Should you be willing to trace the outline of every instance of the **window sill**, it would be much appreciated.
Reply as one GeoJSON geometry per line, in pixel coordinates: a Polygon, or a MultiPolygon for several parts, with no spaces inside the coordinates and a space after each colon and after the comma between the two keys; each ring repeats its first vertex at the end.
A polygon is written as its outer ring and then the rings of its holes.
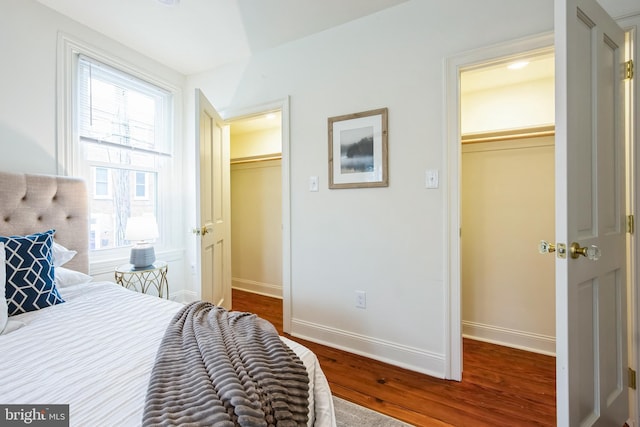
{"type": "MultiPolygon", "coordinates": [[[[120,256],[118,255],[108,258],[102,258],[94,260],[90,260],[89,267],[89,271],[92,276],[110,273],[114,271],[115,267],[119,265],[129,263],[129,252],[127,251],[125,255],[120,256]]],[[[156,248],[156,259],[169,262],[179,261],[184,258],[185,250],[182,248],[156,248]]]]}

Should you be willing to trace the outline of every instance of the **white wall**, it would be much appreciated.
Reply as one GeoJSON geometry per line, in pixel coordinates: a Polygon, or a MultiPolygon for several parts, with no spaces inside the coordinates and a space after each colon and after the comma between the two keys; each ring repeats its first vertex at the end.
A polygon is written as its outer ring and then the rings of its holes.
{"type": "Polygon", "coordinates": [[[554,78],[544,78],[520,84],[468,93],[462,97],[461,108],[462,121],[461,126],[462,135],[470,133],[515,129],[538,126],[554,125],[555,119],[554,89],[554,78]]]}
{"type": "Polygon", "coordinates": [[[277,154],[281,153],[282,139],[282,133],[279,127],[260,131],[241,133],[237,134],[232,131],[231,138],[230,156],[232,160],[240,158],[277,154]]]}
{"type": "Polygon", "coordinates": [[[219,110],[241,109],[290,96],[292,259],[292,333],[442,377],[444,373],[445,247],[444,215],[447,183],[442,180],[439,190],[424,189],[425,168],[439,169],[442,177],[446,176],[443,94],[445,58],[475,48],[552,29],[552,0],[542,2],[482,0],[433,3],[417,0],[258,55],[247,61],[188,78],[188,95],[199,86],[219,110]],[[382,107],[389,107],[389,188],[327,190],[327,118],[382,107]],[[367,309],[355,309],[355,290],[367,291],[367,309]],[[320,192],[307,192],[308,176],[320,176],[320,192]]]}
{"type": "MultiPolygon", "coordinates": [[[[0,54],[1,62],[0,75],[0,171],[53,174],[58,173],[57,145],[57,126],[56,105],[57,39],[60,32],[68,35],[137,67],[149,74],[180,88],[184,87],[185,77],[116,42],[49,9],[34,0],[2,0],[0,7],[0,54]]],[[[178,297],[184,288],[185,260],[183,253],[184,242],[181,238],[175,247],[167,248],[166,254],[158,253],[158,257],[170,261],[169,276],[171,294],[178,297]]],[[[129,261],[125,259],[115,259],[92,266],[91,271],[99,279],[113,280],[113,265],[129,261]]],[[[176,154],[177,162],[176,179],[181,179],[182,141],[176,141],[176,154]]],[[[183,203],[180,193],[176,195],[173,205],[180,207],[183,203]]],[[[178,212],[175,219],[178,223],[183,224],[182,213],[178,212]]],[[[182,120],[180,116],[176,125],[181,133],[182,120]]]]}

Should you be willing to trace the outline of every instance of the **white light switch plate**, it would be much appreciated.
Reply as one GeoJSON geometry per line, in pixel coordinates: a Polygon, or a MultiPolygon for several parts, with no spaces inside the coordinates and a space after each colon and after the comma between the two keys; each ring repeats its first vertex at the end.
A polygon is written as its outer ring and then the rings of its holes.
{"type": "Polygon", "coordinates": [[[319,190],[318,176],[310,176],[308,181],[309,191],[312,192],[318,192],[319,190]]]}
{"type": "Polygon", "coordinates": [[[426,188],[433,189],[435,189],[439,187],[439,170],[430,169],[426,171],[425,178],[425,182],[426,188]]]}

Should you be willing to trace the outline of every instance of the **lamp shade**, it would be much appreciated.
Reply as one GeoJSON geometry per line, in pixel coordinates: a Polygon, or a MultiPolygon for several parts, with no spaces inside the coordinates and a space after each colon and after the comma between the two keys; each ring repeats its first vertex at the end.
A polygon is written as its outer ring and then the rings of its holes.
{"type": "Polygon", "coordinates": [[[159,236],[157,222],[153,216],[147,216],[143,217],[129,217],[125,231],[125,239],[137,243],[131,248],[130,263],[136,268],[146,268],[152,265],[155,260],[155,254],[153,246],[146,241],[155,239],[159,236]]]}
{"type": "Polygon", "coordinates": [[[146,241],[158,238],[159,235],[157,223],[155,217],[150,216],[146,217],[131,217],[128,219],[125,231],[125,239],[132,242],[141,241],[146,241]]]}

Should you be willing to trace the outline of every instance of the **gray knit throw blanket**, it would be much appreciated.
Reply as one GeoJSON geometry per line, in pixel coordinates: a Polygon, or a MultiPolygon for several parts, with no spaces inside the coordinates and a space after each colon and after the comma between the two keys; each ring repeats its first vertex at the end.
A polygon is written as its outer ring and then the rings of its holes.
{"type": "Polygon", "coordinates": [[[184,307],[174,318],[169,325],[157,354],[148,389],[143,418],[143,426],[306,426],[308,421],[309,378],[304,365],[294,352],[281,341],[273,325],[253,314],[229,311],[205,302],[195,302],[184,307]]]}

